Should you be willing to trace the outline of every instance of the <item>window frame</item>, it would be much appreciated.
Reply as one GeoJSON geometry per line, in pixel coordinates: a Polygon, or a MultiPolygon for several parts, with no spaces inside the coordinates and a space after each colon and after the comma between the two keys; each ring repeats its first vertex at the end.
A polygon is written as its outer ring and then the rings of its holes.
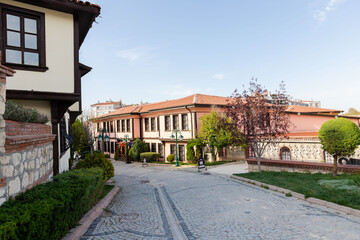
{"type": "Polygon", "coordinates": [[[131,131],[131,125],[130,127],[131,122],[130,119],[126,119],[126,130],[129,134],[131,131]]]}
{"type": "Polygon", "coordinates": [[[186,114],[182,114],[181,117],[181,126],[182,130],[189,130],[188,121],[188,115],[186,114]],[[184,116],[186,120],[185,121],[185,125],[184,123],[184,116]],[[185,126],[185,129],[184,127],[185,126]]]}
{"type": "Polygon", "coordinates": [[[164,115],[165,130],[166,131],[170,132],[171,130],[171,116],[169,115],[165,116],[164,115]],[[167,127],[167,118],[169,121],[168,129],[167,127]]]}
{"type": "MultiPolygon", "coordinates": [[[[44,72],[48,70],[48,67],[46,67],[46,55],[45,20],[45,14],[43,13],[27,9],[8,5],[0,3],[0,18],[2,22],[0,25],[0,30],[1,34],[0,41],[0,45],[2,54],[1,61],[4,65],[13,69],[19,70],[32,71],[44,72]],[[21,17],[22,19],[26,18],[33,19],[37,20],[37,50],[30,49],[26,49],[24,45],[25,43],[23,39],[25,35],[25,31],[23,27],[20,28],[20,40],[21,42],[20,47],[6,47],[7,39],[6,13],[17,16],[21,17]],[[10,63],[6,62],[6,49],[10,49],[14,50],[21,51],[23,58],[24,52],[34,52],[39,54],[39,66],[33,65],[10,63]]],[[[21,26],[24,24],[20,22],[21,26]]],[[[24,60],[22,57],[22,63],[24,60]]]]}
{"type": "Polygon", "coordinates": [[[150,118],[150,128],[151,132],[155,132],[156,130],[156,122],[155,117],[151,117],[153,118],[150,118]]]}
{"type": "Polygon", "coordinates": [[[176,114],[174,115],[173,116],[173,130],[180,130],[179,121],[179,116],[180,115],[176,114]],[[176,122],[175,120],[176,118],[176,122]]]}
{"type": "Polygon", "coordinates": [[[150,132],[150,123],[148,122],[150,122],[149,118],[145,118],[144,120],[144,124],[145,132],[150,132]]]}

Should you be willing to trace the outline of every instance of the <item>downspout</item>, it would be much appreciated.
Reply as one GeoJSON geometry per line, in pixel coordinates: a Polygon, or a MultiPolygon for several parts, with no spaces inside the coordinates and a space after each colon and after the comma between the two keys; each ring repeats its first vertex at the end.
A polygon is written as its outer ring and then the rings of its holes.
{"type": "Polygon", "coordinates": [[[186,109],[189,111],[190,115],[191,129],[191,134],[192,138],[195,138],[195,133],[194,129],[193,124],[192,112],[191,111],[188,107],[189,106],[185,106],[185,110],[186,109]]]}

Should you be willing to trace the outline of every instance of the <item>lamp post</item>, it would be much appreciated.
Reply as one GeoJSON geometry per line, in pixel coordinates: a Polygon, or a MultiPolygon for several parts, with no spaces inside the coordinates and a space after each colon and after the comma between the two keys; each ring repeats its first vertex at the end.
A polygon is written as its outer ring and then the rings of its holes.
{"type": "Polygon", "coordinates": [[[125,153],[126,159],[126,163],[129,164],[131,163],[130,159],[128,157],[128,143],[130,140],[128,135],[126,134],[125,133],[123,140],[124,141],[126,145],[125,148],[126,146],[125,153]]]}
{"type": "Polygon", "coordinates": [[[100,130],[101,134],[99,134],[97,138],[98,138],[98,141],[102,143],[101,152],[104,153],[105,143],[105,142],[109,142],[110,138],[107,134],[106,136],[106,129],[103,128],[100,130]]]}
{"type": "Polygon", "coordinates": [[[171,140],[176,142],[176,154],[175,156],[176,162],[175,166],[179,166],[178,159],[178,140],[181,141],[182,141],[183,137],[180,130],[173,130],[172,133],[171,137],[170,135],[171,140]]]}

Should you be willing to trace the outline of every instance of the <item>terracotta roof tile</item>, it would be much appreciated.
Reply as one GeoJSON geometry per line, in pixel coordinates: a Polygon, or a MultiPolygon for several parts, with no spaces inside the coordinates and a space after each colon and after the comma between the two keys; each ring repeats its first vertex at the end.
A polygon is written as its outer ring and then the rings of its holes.
{"type": "Polygon", "coordinates": [[[98,8],[99,12],[100,15],[100,13],[101,7],[99,5],[95,4],[93,4],[87,1],[77,0],[68,0],[69,2],[73,2],[77,4],[84,5],[82,6],[87,6],[95,8],[98,8]]]}
{"type": "Polygon", "coordinates": [[[135,113],[144,113],[155,110],[170,108],[181,106],[197,104],[216,105],[226,105],[226,100],[229,98],[224,97],[207,95],[199,94],[194,94],[183,98],[165,101],[155,103],[151,103],[120,108],[110,113],[100,116],[100,118],[116,115],[135,113]]]}
{"type": "Polygon", "coordinates": [[[289,112],[302,113],[327,113],[331,112],[338,113],[344,112],[341,110],[329,109],[321,108],[317,108],[302,106],[292,105],[285,111],[289,112]]]}

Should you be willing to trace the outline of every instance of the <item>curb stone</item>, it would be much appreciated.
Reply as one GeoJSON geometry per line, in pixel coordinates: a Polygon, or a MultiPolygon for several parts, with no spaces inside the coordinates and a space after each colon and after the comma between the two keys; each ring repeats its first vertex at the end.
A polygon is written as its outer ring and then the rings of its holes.
{"type": "Polygon", "coordinates": [[[115,186],[104,198],[87,213],[83,216],[79,222],[80,225],[78,227],[71,229],[69,233],[62,239],[65,240],[77,240],[81,238],[86,232],[90,226],[93,221],[99,217],[102,213],[104,208],[106,208],[110,203],[120,189],[119,187],[115,186]]]}
{"type": "Polygon", "coordinates": [[[311,197],[307,198],[302,194],[286,189],[282,188],[272,185],[260,182],[246,178],[241,177],[232,175],[230,178],[233,179],[256,185],[262,187],[266,187],[274,191],[276,191],[285,194],[290,193],[293,197],[309,202],[310,204],[314,204],[327,207],[347,214],[352,215],[359,217],[360,217],[360,210],[359,210],[344,206],[334,203],[319,199],[311,197]]]}

